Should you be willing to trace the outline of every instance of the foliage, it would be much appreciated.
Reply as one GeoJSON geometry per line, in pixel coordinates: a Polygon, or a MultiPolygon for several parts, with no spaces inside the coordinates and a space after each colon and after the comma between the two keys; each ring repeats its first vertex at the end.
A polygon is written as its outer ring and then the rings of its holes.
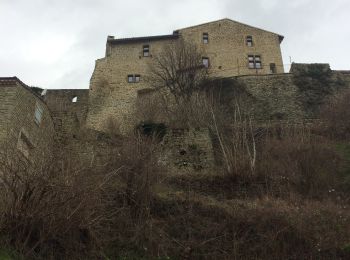
{"type": "Polygon", "coordinates": [[[167,46],[163,49],[162,53],[155,58],[155,62],[150,69],[152,74],[150,80],[156,88],[166,88],[174,97],[176,102],[182,99],[189,99],[194,92],[198,90],[202,83],[208,76],[207,68],[202,64],[202,55],[194,44],[179,39],[175,44],[167,46]]]}
{"type": "Polygon", "coordinates": [[[147,122],[140,123],[136,128],[140,133],[146,136],[151,137],[158,138],[156,139],[162,140],[165,135],[167,131],[167,128],[165,124],[163,123],[155,123],[148,121],[149,122],[145,121],[147,122]]]}
{"type": "Polygon", "coordinates": [[[350,105],[349,101],[350,97],[350,90],[346,89],[329,98],[328,102],[321,108],[321,115],[320,117],[324,125],[323,124],[324,131],[330,138],[334,138],[342,140],[348,140],[350,136],[350,105]]]}
{"type": "Polygon", "coordinates": [[[294,83],[298,88],[300,92],[300,98],[308,117],[312,117],[313,118],[318,116],[320,107],[325,103],[327,97],[333,94],[339,89],[343,87],[344,83],[333,77],[332,72],[329,67],[322,64],[308,64],[310,65],[305,65],[293,72],[293,79],[294,83]]]}

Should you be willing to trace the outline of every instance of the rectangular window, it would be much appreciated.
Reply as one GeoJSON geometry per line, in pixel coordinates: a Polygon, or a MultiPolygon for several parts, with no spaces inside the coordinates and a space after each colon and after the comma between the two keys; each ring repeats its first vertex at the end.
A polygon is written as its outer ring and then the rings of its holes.
{"type": "Polygon", "coordinates": [[[43,108],[38,104],[40,103],[36,103],[34,116],[34,120],[37,125],[40,125],[42,120],[43,110],[43,108]]]}
{"type": "Polygon", "coordinates": [[[262,67],[261,56],[259,55],[248,55],[248,67],[251,69],[262,69],[262,67]]]}
{"type": "Polygon", "coordinates": [[[202,60],[204,67],[209,68],[209,58],[207,57],[202,57],[202,60]]]}
{"type": "Polygon", "coordinates": [[[248,56],[249,68],[253,68],[251,69],[255,68],[254,57],[253,55],[250,55],[248,56]]]}
{"type": "Polygon", "coordinates": [[[206,44],[208,44],[209,40],[209,36],[208,33],[203,33],[203,37],[202,40],[203,38],[203,43],[206,44]]]}
{"type": "Polygon", "coordinates": [[[253,45],[253,37],[251,36],[247,36],[246,39],[246,45],[250,47],[254,46],[253,45]]]}
{"type": "Polygon", "coordinates": [[[140,80],[141,76],[138,74],[134,75],[128,75],[127,79],[128,81],[128,83],[136,83],[140,82],[140,80]]]}
{"type": "Polygon", "coordinates": [[[133,75],[128,75],[128,82],[131,83],[132,83],[134,79],[133,75]]]}
{"type": "Polygon", "coordinates": [[[149,53],[150,55],[149,50],[149,45],[143,45],[143,56],[145,57],[149,57],[149,53]]]}
{"type": "Polygon", "coordinates": [[[255,56],[255,68],[259,69],[263,68],[262,67],[260,56],[255,56]]]}
{"type": "Polygon", "coordinates": [[[270,72],[271,74],[275,74],[276,72],[276,67],[275,63],[270,63],[270,72]]]}

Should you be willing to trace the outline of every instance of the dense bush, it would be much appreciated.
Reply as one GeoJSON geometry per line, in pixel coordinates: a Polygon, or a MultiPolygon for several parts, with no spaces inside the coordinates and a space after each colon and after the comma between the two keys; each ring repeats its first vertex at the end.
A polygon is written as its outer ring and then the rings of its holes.
{"type": "Polygon", "coordinates": [[[145,140],[137,136],[124,139],[118,152],[114,151],[114,159],[109,161],[102,170],[89,167],[74,170],[67,167],[69,158],[65,157],[63,161],[55,162],[49,162],[45,167],[35,167],[20,155],[5,150],[1,151],[0,162],[0,246],[12,248],[25,258],[64,259],[101,259],[108,247],[116,241],[131,241],[136,242],[145,238],[145,224],[149,215],[152,187],[155,182],[158,167],[155,162],[152,140],[145,140]]]}
{"type": "Polygon", "coordinates": [[[321,112],[321,119],[323,123],[324,132],[326,132],[329,137],[334,138],[340,140],[348,140],[350,136],[350,105],[349,101],[350,97],[350,90],[345,90],[330,98],[328,103],[323,106],[321,112]]]}

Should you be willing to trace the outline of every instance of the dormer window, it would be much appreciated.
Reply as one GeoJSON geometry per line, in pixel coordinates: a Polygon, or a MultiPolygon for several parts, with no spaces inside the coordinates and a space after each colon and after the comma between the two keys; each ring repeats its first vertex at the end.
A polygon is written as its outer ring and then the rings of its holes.
{"type": "Polygon", "coordinates": [[[204,44],[208,44],[209,42],[209,37],[208,33],[203,33],[203,35],[202,39],[204,44]]]}
{"type": "Polygon", "coordinates": [[[248,47],[252,47],[253,45],[253,37],[251,36],[247,36],[246,39],[246,44],[248,47]]]}
{"type": "Polygon", "coordinates": [[[150,55],[149,50],[149,45],[143,45],[143,57],[149,57],[149,53],[150,55]]]}

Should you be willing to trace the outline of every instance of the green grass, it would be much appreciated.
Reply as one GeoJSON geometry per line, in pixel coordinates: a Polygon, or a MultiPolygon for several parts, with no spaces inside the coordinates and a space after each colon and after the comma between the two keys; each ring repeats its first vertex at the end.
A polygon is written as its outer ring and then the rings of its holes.
{"type": "Polygon", "coordinates": [[[5,249],[0,249],[0,260],[14,260],[14,258],[12,258],[8,252],[9,251],[3,250],[5,249]]]}

